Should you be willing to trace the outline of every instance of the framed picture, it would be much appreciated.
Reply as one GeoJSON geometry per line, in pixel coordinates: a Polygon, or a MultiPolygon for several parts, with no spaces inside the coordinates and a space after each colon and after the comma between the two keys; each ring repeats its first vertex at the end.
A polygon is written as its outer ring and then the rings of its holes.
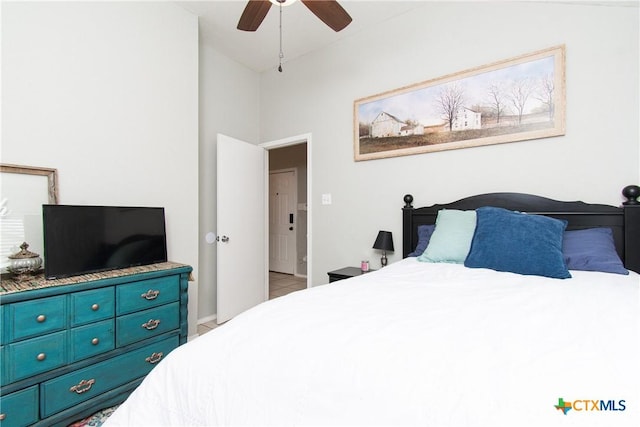
{"type": "Polygon", "coordinates": [[[562,45],[423,82],[417,84],[356,100],[354,104],[354,157],[356,161],[375,159],[543,138],[565,134],[565,47],[562,45]]]}
{"type": "Polygon", "coordinates": [[[0,178],[2,182],[0,197],[0,273],[5,273],[9,263],[8,256],[20,251],[20,245],[24,242],[28,242],[30,251],[40,254],[43,258],[44,248],[42,216],[42,204],[58,204],[57,169],[20,165],[0,164],[0,178]]]}

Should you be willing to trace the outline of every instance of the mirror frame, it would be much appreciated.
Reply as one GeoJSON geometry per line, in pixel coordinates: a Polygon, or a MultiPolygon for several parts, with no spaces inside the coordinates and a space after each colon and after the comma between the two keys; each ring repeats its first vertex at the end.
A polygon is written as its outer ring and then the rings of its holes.
{"type": "Polygon", "coordinates": [[[45,176],[48,181],[48,200],[50,204],[58,204],[58,188],[57,183],[58,179],[57,174],[57,169],[17,165],[4,164],[0,164],[0,173],[8,173],[21,174],[45,176]]]}

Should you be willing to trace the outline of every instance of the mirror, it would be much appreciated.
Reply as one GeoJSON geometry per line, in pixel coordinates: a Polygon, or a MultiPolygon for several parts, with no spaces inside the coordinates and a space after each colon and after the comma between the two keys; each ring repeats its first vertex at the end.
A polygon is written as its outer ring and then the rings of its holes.
{"type": "Polygon", "coordinates": [[[28,242],[30,252],[38,253],[44,260],[43,228],[42,223],[42,204],[58,204],[57,175],[57,169],[0,164],[1,179],[0,184],[0,271],[5,274],[9,261],[7,257],[19,251],[21,243],[28,242]]]}

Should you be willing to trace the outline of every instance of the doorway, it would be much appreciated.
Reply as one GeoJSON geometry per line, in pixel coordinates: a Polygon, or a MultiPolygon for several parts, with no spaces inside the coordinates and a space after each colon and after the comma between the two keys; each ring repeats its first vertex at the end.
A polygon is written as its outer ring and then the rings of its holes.
{"type": "Polygon", "coordinates": [[[270,150],[269,154],[269,270],[303,277],[307,277],[307,234],[308,215],[307,190],[307,143],[302,143],[270,150]]]}
{"type": "MultiPolygon", "coordinates": [[[[268,151],[268,166],[269,178],[271,178],[274,172],[295,171],[295,196],[294,201],[290,202],[289,210],[284,218],[286,229],[294,234],[295,244],[286,246],[295,248],[294,252],[290,254],[293,261],[293,270],[289,269],[285,272],[290,275],[291,290],[299,290],[301,281],[306,284],[304,288],[311,287],[312,274],[311,251],[311,202],[308,197],[311,193],[311,134],[306,134],[260,145],[268,151]],[[293,231],[287,229],[293,227],[293,231]]],[[[282,270],[279,268],[272,268],[271,261],[272,244],[270,240],[269,247],[269,271],[275,271],[282,270]]],[[[271,201],[273,191],[269,185],[268,191],[270,201],[269,214],[273,211],[271,201]]],[[[284,275],[269,273],[269,277],[287,278],[284,275]]],[[[269,220],[269,236],[272,228],[271,220],[269,220]]],[[[279,288],[276,293],[284,292],[279,288]]],[[[283,281],[279,281],[278,285],[282,285],[283,281]]]]}

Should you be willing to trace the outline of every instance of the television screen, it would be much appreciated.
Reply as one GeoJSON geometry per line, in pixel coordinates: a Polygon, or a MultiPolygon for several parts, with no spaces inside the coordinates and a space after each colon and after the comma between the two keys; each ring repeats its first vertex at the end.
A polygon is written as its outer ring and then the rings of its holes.
{"type": "Polygon", "coordinates": [[[74,206],[70,205],[43,205],[44,258],[46,279],[53,279],[93,272],[102,271],[167,261],[166,237],[164,208],[150,207],[74,206]]]}

